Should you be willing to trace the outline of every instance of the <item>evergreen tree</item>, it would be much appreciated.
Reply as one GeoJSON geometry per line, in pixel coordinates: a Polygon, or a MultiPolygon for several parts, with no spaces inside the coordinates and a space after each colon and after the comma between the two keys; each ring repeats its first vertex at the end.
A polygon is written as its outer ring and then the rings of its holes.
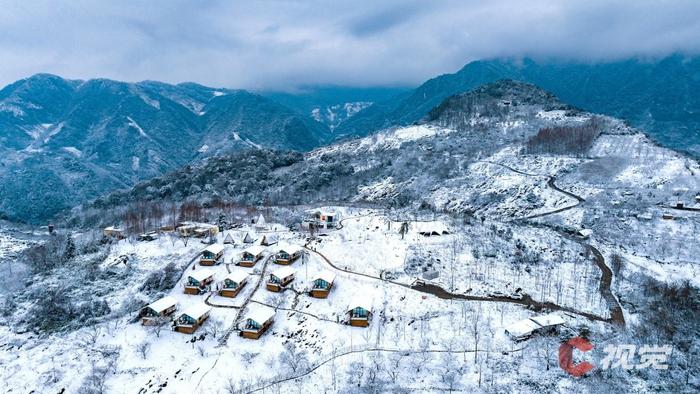
{"type": "Polygon", "coordinates": [[[76,256],[76,246],[73,240],[72,236],[69,235],[66,240],[66,243],[63,254],[63,259],[64,261],[68,261],[72,259],[76,256]]]}

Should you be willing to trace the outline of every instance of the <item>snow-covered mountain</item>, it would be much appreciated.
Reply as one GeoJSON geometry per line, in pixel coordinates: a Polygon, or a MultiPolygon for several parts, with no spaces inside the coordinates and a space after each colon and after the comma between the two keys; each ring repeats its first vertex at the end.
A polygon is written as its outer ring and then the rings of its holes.
{"type": "Polygon", "coordinates": [[[31,247],[25,256],[30,276],[22,278],[23,287],[0,305],[6,323],[0,326],[0,378],[20,390],[78,391],[181,392],[408,392],[556,392],[566,390],[588,393],[634,391],[680,392],[698,386],[697,348],[699,292],[697,228],[700,224],[700,164],[693,158],[655,144],[642,132],[617,119],[579,110],[534,85],[505,79],[448,97],[414,125],[387,129],[373,135],[318,148],[306,153],[261,149],[214,156],[75,209],[70,219],[40,247],[31,247]],[[168,325],[142,326],[137,319],[140,308],[167,295],[177,302],[177,314],[212,308],[207,319],[192,337],[171,330],[168,325]],[[155,241],[137,240],[138,234],[183,220],[216,222],[227,231],[212,238],[223,250],[221,265],[199,267],[203,243],[164,229],[155,241]],[[666,368],[602,368],[607,345],[663,346],[673,350],[666,368]],[[596,344],[587,357],[597,368],[585,377],[576,379],[557,367],[559,345],[578,335],[596,344]],[[266,291],[265,282],[278,268],[274,254],[290,245],[305,246],[306,257],[284,268],[296,275],[285,292],[266,291]],[[257,342],[240,337],[247,317],[275,316],[270,327],[257,342]],[[232,273],[250,281],[236,298],[221,297],[216,288],[232,273]],[[334,213],[336,227],[311,231],[300,225],[313,212],[334,213]],[[197,295],[184,294],[183,285],[208,269],[216,284],[197,295]],[[249,236],[265,256],[253,268],[237,266],[249,236]],[[562,323],[521,337],[512,335],[513,328],[555,317],[562,323]],[[320,275],[335,282],[328,299],[313,299],[308,293],[320,275]],[[359,306],[372,312],[368,328],[350,326],[347,318],[359,306]],[[121,224],[128,238],[117,240],[99,236],[101,226],[121,224]],[[262,235],[278,237],[279,245],[262,246],[262,235]],[[223,244],[228,234],[235,242],[223,244]]]}
{"type": "Polygon", "coordinates": [[[47,219],[60,210],[117,188],[131,187],[137,181],[159,175],[202,157],[234,150],[264,147],[283,149],[309,150],[329,140],[329,131],[325,126],[265,98],[242,90],[216,89],[190,83],[172,85],[156,82],[127,83],[103,79],[73,82],[53,75],[41,74],[17,82],[0,90],[0,177],[3,187],[0,191],[0,214],[14,219],[36,221],[47,219]]]}

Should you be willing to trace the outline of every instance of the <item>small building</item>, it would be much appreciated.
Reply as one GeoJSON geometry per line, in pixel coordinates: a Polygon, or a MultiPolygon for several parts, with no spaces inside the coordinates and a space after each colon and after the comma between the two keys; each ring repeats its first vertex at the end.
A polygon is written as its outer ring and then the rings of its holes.
{"type": "Polygon", "coordinates": [[[281,291],[294,280],[294,276],[295,272],[291,267],[282,267],[271,273],[267,282],[266,286],[269,291],[277,292],[281,291]]]}
{"type": "Polygon", "coordinates": [[[274,310],[267,308],[258,308],[260,309],[255,309],[249,312],[244,320],[240,335],[245,338],[252,339],[259,339],[269,328],[273,322],[275,314],[274,310]]]}
{"type": "Polygon", "coordinates": [[[177,300],[171,296],[166,296],[148,305],[141,309],[140,314],[141,320],[143,325],[148,325],[157,324],[158,320],[171,315],[176,310],[177,304],[177,300]]]}
{"type": "Polygon", "coordinates": [[[255,235],[250,233],[251,232],[246,232],[242,239],[242,243],[245,243],[250,244],[255,243],[255,242],[257,238],[255,235]]]}
{"type": "Polygon", "coordinates": [[[700,204],[700,194],[699,194],[695,196],[695,202],[699,204],[700,204]]]}
{"type": "Polygon", "coordinates": [[[207,266],[212,266],[218,264],[221,260],[223,256],[224,252],[224,246],[220,244],[213,244],[206,247],[203,251],[200,260],[200,265],[207,266]]]}
{"type": "Polygon", "coordinates": [[[348,311],[349,325],[359,327],[365,327],[369,326],[370,321],[372,314],[372,303],[368,300],[364,298],[357,298],[353,300],[349,306],[348,311]]]}
{"type": "Polygon", "coordinates": [[[218,226],[211,224],[205,223],[191,222],[187,221],[182,223],[175,229],[181,237],[188,237],[192,236],[201,237],[212,236],[218,234],[219,231],[218,226]]]}
{"type": "Polygon", "coordinates": [[[147,242],[153,241],[157,239],[158,239],[159,235],[157,231],[149,231],[138,236],[138,241],[147,242]]]}
{"type": "Polygon", "coordinates": [[[189,334],[193,334],[204,322],[208,318],[212,308],[205,304],[199,304],[187,309],[186,311],[179,315],[175,322],[174,331],[189,334]]]}
{"type": "Polygon", "coordinates": [[[237,296],[237,295],[247,283],[249,275],[242,271],[234,271],[225,277],[221,284],[219,291],[220,296],[233,298],[237,296]]]}
{"type": "Polygon", "coordinates": [[[415,225],[417,233],[422,236],[426,237],[447,235],[451,233],[443,223],[439,222],[428,222],[426,223],[416,223],[415,225]]]}
{"type": "Polygon", "coordinates": [[[675,208],[682,209],[684,208],[684,202],[680,201],[677,201],[675,204],[675,208]]]}
{"type": "Polygon", "coordinates": [[[340,214],[332,210],[318,210],[311,213],[310,223],[314,225],[314,227],[326,229],[335,228],[337,227],[340,221],[340,214]]]}
{"type": "Polygon", "coordinates": [[[259,230],[262,230],[266,228],[266,221],[262,213],[258,216],[258,217],[255,222],[255,228],[259,230]]]}
{"type": "Polygon", "coordinates": [[[672,214],[668,213],[663,213],[662,218],[662,219],[667,220],[673,220],[674,218],[674,216],[672,214]]]}
{"type": "Polygon", "coordinates": [[[223,242],[225,244],[235,244],[235,241],[233,236],[231,232],[226,232],[224,233],[223,242]]]}
{"type": "Polygon", "coordinates": [[[260,244],[264,246],[270,246],[278,243],[278,236],[275,234],[266,234],[262,236],[260,244]]]}
{"type": "Polygon", "coordinates": [[[207,269],[201,269],[193,271],[188,277],[183,291],[187,294],[196,295],[200,294],[209,290],[209,286],[213,281],[213,272],[207,269]]]}
{"type": "Polygon", "coordinates": [[[253,267],[263,256],[263,252],[265,251],[265,247],[260,245],[256,245],[249,248],[243,251],[238,265],[245,267],[253,267]]]}
{"type": "Polygon", "coordinates": [[[506,327],[505,326],[505,331],[514,341],[520,341],[528,338],[535,333],[540,333],[553,330],[558,326],[565,324],[565,320],[559,315],[555,313],[550,313],[550,314],[538,316],[518,321],[506,327]]]}
{"type": "Polygon", "coordinates": [[[298,245],[289,245],[285,244],[280,246],[276,253],[274,263],[282,265],[287,265],[291,264],[302,255],[303,251],[302,247],[298,245]]]}
{"type": "Polygon", "coordinates": [[[126,237],[123,229],[114,226],[111,226],[104,228],[103,233],[105,237],[107,237],[119,239],[125,239],[126,237]]]}
{"type": "Polygon", "coordinates": [[[324,272],[317,275],[313,281],[311,290],[310,295],[315,298],[327,298],[333,286],[336,275],[330,272],[324,272]]]}
{"type": "Polygon", "coordinates": [[[577,231],[578,236],[584,239],[588,239],[593,234],[593,230],[589,229],[582,229],[577,231]]]}

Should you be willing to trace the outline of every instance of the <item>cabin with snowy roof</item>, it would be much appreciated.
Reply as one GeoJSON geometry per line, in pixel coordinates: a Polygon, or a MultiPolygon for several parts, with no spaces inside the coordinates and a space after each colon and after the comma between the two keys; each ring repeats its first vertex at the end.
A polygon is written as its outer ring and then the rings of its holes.
{"type": "Polygon", "coordinates": [[[210,285],[213,281],[213,272],[207,269],[199,269],[191,272],[188,276],[185,284],[184,289],[185,294],[196,295],[200,294],[209,290],[210,285]]]}
{"type": "Polygon", "coordinates": [[[365,327],[369,326],[370,321],[372,314],[372,304],[370,300],[363,297],[356,297],[350,304],[347,312],[348,316],[348,321],[351,326],[361,327],[365,327]]]}
{"type": "Polygon", "coordinates": [[[281,291],[294,280],[294,276],[295,272],[291,267],[283,267],[278,269],[270,274],[267,282],[266,287],[269,291],[275,292],[279,292],[281,291]]]}
{"type": "Polygon", "coordinates": [[[515,322],[505,327],[505,332],[515,341],[521,341],[528,338],[536,333],[541,333],[554,330],[559,326],[565,324],[565,320],[557,313],[550,313],[550,314],[533,317],[515,322]]]}
{"type": "Polygon", "coordinates": [[[203,251],[201,255],[200,261],[200,265],[205,266],[212,266],[217,264],[221,262],[224,252],[224,246],[220,244],[213,244],[206,247],[203,251]]]}
{"type": "Polygon", "coordinates": [[[226,276],[220,284],[219,294],[220,296],[233,298],[237,296],[237,295],[247,283],[249,275],[242,271],[234,271],[226,276]]]}
{"type": "Polygon", "coordinates": [[[142,308],[139,315],[141,319],[142,325],[150,325],[157,324],[159,320],[171,315],[176,310],[177,304],[177,300],[171,296],[166,296],[142,308]]]}
{"type": "Polygon", "coordinates": [[[242,243],[245,243],[250,244],[255,243],[255,242],[257,238],[255,235],[250,233],[251,232],[246,232],[242,239],[242,243]]]}
{"type": "Polygon", "coordinates": [[[320,298],[324,299],[327,298],[333,286],[336,276],[334,273],[328,272],[324,272],[317,275],[316,276],[312,283],[312,288],[310,292],[310,295],[315,298],[320,298]]]}
{"type": "Polygon", "coordinates": [[[231,232],[229,231],[228,231],[224,233],[223,242],[225,244],[235,244],[235,240],[231,232]]]}
{"type": "Polygon", "coordinates": [[[274,262],[281,265],[287,265],[291,264],[302,255],[303,251],[302,247],[298,245],[294,245],[284,244],[285,245],[280,245],[276,252],[274,262]]]}
{"type": "Polygon", "coordinates": [[[206,320],[208,318],[212,308],[205,304],[199,304],[189,308],[179,315],[175,322],[174,331],[189,334],[193,334],[206,320]]]}
{"type": "Polygon", "coordinates": [[[320,210],[313,212],[312,217],[315,227],[326,229],[335,228],[338,226],[340,219],[340,213],[330,210],[320,210]]]}
{"type": "Polygon", "coordinates": [[[103,235],[106,237],[120,239],[124,239],[126,238],[124,230],[120,228],[114,226],[110,226],[103,229],[103,235]]]}
{"type": "Polygon", "coordinates": [[[275,314],[274,310],[267,308],[261,308],[252,310],[248,313],[243,323],[240,334],[242,337],[250,339],[259,339],[269,328],[273,322],[275,314]]]}
{"type": "Polygon", "coordinates": [[[259,245],[250,247],[242,252],[240,261],[239,261],[238,265],[245,267],[252,267],[263,257],[263,253],[266,247],[259,245]]]}
{"type": "Polygon", "coordinates": [[[264,217],[261,212],[261,214],[258,217],[255,222],[255,228],[259,230],[263,230],[266,229],[266,221],[264,217]]]}
{"type": "Polygon", "coordinates": [[[277,244],[279,239],[277,235],[275,234],[264,234],[261,239],[260,244],[264,246],[269,246],[277,244]]]}

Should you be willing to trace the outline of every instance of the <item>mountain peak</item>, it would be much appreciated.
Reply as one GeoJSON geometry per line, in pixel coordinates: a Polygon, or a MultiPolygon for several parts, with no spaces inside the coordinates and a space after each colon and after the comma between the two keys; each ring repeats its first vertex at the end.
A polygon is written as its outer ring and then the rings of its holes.
{"type": "Polygon", "coordinates": [[[509,79],[502,79],[495,82],[484,84],[470,91],[450,96],[439,105],[430,111],[424,119],[425,122],[433,122],[453,118],[459,114],[480,115],[486,114],[493,115],[501,115],[521,110],[527,107],[534,107],[538,110],[571,110],[575,108],[561,102],[555,95],[533,84],[509,79]]]}

